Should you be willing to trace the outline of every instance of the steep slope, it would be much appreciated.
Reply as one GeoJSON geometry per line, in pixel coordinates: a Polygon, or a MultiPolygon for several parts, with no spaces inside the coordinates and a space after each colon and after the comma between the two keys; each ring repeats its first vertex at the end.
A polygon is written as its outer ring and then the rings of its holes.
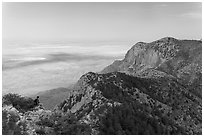
{"type": "Polygon", "coordinates": [[[158,125],[165,128],[166,132],[162,132],[157,134],[201,134],[202,129],[201,125],[202,117],[201,112],[202,108],[201,103],[201,99],[189,92],[189,90],[179,83],[175,78],[169,77],[151,78],[153,79],[135,77],[118,72],[105,74],[98,74],[90,72],[81,77],[77,83],[73,91],[66,100],[59,105],[58,109],[68,113],[75,113],[81,120],[82,122],[89,123],[93,130],[92,134],[100,134],[105,133],[101,131],[101,118],[107,117],[107,113],[111,110],[117,107],[120,109],[125,106],[134,106],[137,108],[134,113],[141,113],[147,119],[155,120],[158,125]]]}
{"type": "Polygon", "coordinates": [[[127,53],[123,60],[117,61],[107,67],[99,74],[90,72],[82,76],[68,96],[56,109],[65,113],[75,114],[82,123],[89,124],[92,128],[91,134],[202,134],[202,107],[201,90],[202,70],[201,65],[202,57],[202,42],[194,40],[179,40],[167,37],[150,43],[140,42],[134,45],[127,53]]]}
{"type": "Polygon", "coordinates": [[[124,59],[120,61],[116,61],[112,64],[104,69],[101,73],[119,72],[123,72],[135,76],[141,76],[144,72],[148,75],[148,71],[153,69],[159,71],[164,72],[177,78],[182,83],[186,86],[197,96],[201,97],[201,93],[202,61],[202,41],[192,40],[179,40],[169,37],[168,37],[149,43],[139,42],[132,47],[127,53],[124,59]]]}

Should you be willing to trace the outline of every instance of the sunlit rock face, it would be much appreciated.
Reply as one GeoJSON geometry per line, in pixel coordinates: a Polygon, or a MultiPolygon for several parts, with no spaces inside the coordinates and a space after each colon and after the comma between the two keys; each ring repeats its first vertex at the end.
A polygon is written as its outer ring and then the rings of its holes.
{"type": "Polygon", "coordinates": [[[120,61],[116,61],[112,64],[105,68],[101,73],[108,73],[117,71],[118,72],[124,72],[124,73],[136,76],[146,73],[147,74],[147,70],[151,70],[151,74],[153,69],[161,72],[164,72],[175,77],[180,80],[180,82],[184,84],[190,88],[197,96],[201,97],[201,89],[202,55],[202,41],[192,40],[179,40],[169,37],[168,37],[149,43],[139,42],[132,47],[127,53],[124,59],[120,61]]]}

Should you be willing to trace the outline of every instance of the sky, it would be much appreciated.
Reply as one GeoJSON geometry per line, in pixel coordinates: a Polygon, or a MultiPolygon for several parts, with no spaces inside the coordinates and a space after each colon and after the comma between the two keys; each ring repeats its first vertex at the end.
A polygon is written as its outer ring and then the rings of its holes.
{"type": "Polygon", "coordinates": [[[3,41],[19,41],[23,42],[56,41],[79,42],[100,42],[109,43],[113,42],[120,43],[134,43],[138,41],[150,42],[164,37],[169,36],[181,39],[202,39],[202,3],[194,3],[190,2],[186,3],[136,3],[91,3],[69,3],[71,2],[63,3],[34,3],[3,3],[3,21],[2,25],[3,31],[3,41]]]}

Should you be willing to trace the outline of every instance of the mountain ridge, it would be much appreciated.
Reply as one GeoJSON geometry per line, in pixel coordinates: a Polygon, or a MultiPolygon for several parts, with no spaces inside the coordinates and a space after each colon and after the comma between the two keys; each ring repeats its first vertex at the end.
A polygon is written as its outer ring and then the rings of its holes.
{"type": "Polygon", "coordinates": [[[177,78],[182,80],[179,81],[181,82],[190,88],[191,87],[197,87],[191,90],[196,90],[195,94],[201,97],[201,93],[199,93],[201,88],[201,84],[202,68],[201,70],[202,62],[202,41],[194,40],[178,40],[174,38],[170,37],[166,37],[159,40],[148,43],[140,42],[136,43],[126,54],[123,60],[116,61],[102,70],[101,73],[106,73],[118,71],[119,72],[124,72],[131,75],[138,76],[142,73],[148,69],[154,69],[159,71],[164,72],[177,78]]]}
{"type": "MultiPolygon", "coordinates": [[[[169,119],[175,119],[176,123],[183,127],[182,118],[183,117],[193,116],[193,114],[186,114],[188,113],[192,113],[190,109],[194,109],[197,121],[201,120],[201,104],[199,98],[187,91],[187,89],[173,80],[167,80],[162,77],[158,83],[158,79],[152,80],[141,78],[134,77],[126,74],[117,72],[113,73],[103,74],[98,74],[90,72],[80,78],[79,83],[81,83],[79,87],[83,90],[76,88],[70,97],[59,106],[59,109],[67,112],[75,113],[79,115],[84,112],[81,119],[85,120],[94,127],[96,122],[97,124],[99,118],[94,119],[90,116],[96,117],[95,113],[98,113],[99,109],[103,109],[100,115],[104,115],[107,110],[108,106],[122,105],[126,102],[132,102],[134,103],[138,101],[140,105],[144,105],[150,115],[158,106],[160,106],[164,116],[169,113],[170,117],[169,119]],[[183,113],[177,114],[180,110],[180,108],[183,108],[183,113]],[[171,95],[166,87],[167,88],[171,88],[171,95]],[[162,82],[166,80],[166,83],[162,82]],[[152,94],[152,90],[154,91],[152,94]],[[192,106],[189,108],[187,107],[192,106]]],[[[184,123],[192,123],[188,125],[184,124],[188,130],[188,134],[198,134],[201,132],[200,127],[202,125],[198,125],[197,129],[191,128],[196,126],[195,121],[194,122],[189,119],[184,123]]]]}
{"type": "MultiPolygon", "coordinates": [[[[149,43],[139,42],[134,45],[127,52],[124,59],[116,61],[102,70],[100,73],[89,72],[81,76],[80,78],[69,92],[64,88],[62,92],[66,94],[66,99],[62,99],[61,103],[56,106],[52,112],[53,113],[59,113],[61,118],[63,117],[62,121],[56,120],[61,123],[54,124],[57,122],[53,121],[51,126],[47,120],[51,120],[51,116],[48,116],[48,119],[41,119],[41,126],[44,128],[49,128],[50,130],[60,134],[73,133],[66,129],[66,124],[64,118],[70,121],[69,117],[74,115],[77,118],[73,121],[79,126],[80,132],[78,133],[95,135],[99,134],[106,135],[178,135],[198,135],[202,134],[202,68],[202,41],[190,40],[180,40],[170,37],[166,37],[149,43]],[[86,125],[85,127],[81,125],[86,125]]],[[[46,134],[46,130],[42,132],[46,134]]]]}
{"type": "MultiPolygon", "coordinates": [[[[170,37],[166,37],[149,43],[140,42],[136,43],[126,54],[124,59],[114,62],[99,73],[95,73],[91,72],[84,74],[76,84],[75,87],[69,97],[56,108],[65,112],[74,113],[79,116],[81,120],[87,122],[94,130],[96,134],[117,134],[117,133],[109,130],[102,126],[102,127],[106,129],[101,131],[100,127],[101,123],[100,119],[110,115],[117,116],[117,114],[112,114],[115,107],[119,109],[117,113],[122,113],[123,108],[122,106],[130,107],[134,110],[133,114],[143,113],[146,119],[152,119],[160,123],[161,128],[168,132],[163,133],[156,130],[156,132],[151,134],[202,134],[202,118],[201,114],[202,106],[201,78],[202,74],[201,61],[201,57],[202,41],[186,40],[179,40],[170,37]],[[134,109],[134,105],[143,108],[139,111],[134,109]],[[171,121],[167,124],[163,121],[171,121]],[[111,114],[107,111],[110,110],[111,114]]],[[[126,128],[122,126],[119,120],[121,133],[128,134],[125,132],[126,128]]],[[[144,134],[138,130],[138,132],[132,132],[131,134],[144,134]]]]}

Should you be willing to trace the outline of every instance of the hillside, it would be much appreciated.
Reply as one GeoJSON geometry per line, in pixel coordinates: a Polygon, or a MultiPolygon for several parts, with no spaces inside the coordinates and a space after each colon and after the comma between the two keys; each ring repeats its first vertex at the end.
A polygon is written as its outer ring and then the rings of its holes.
{"type": "MultiPolygon", "coordinates": [[[[201,124],[202,118],[201,113],[202,107],[201,103],[201,99],[194,95],[190,93],[188,89],[181,84],[177,82],[177,80],[173,78],[163,77],[155,79],[143,78],[135,77],[127,75],[123,73],[115,72],[116,73],[101,74],[89,73],[81,77],[72,93],[68,99],[63,102],[59,105],[59,109],[64,112],[75,113],[79,116],[82,121],[88,123],[94,128],[101,124],[99,119],[102,117],[107,117],[108,110],[117,107],[121,109],[124,105],[131,107],[133,106],[137,108],[131,111],[134,113],[140,113],[144,115],[145,119],[151,119],[155,120],[159,123],[158,127],[159,126],[169,129],[168,132],[174,134],[201,134],[201,124]]],[[[97,127],[95,130],[101,132],[97,127]]],[[[146,124],[150,124],[152,127],[151,123],[144,123],[146,124]]],[[[166,134],[164,133],[158,133],[161,134],[166,134]]],[[[138,119],[141,120],[139,116],[138,119]]],[[[133,126],[132,128],[137,128],[133,126]]],[[[124,129],[128,127],[124,127],[124,129]]]]}
{"type": "Polygon", "coordinates": [[[192,40],[179,40],[170,37],[166,37],[159,40],[149,43],[139,42],[134,45],[127,53],[124,59],[119,61],[115,61],[115,62],[104,69],[101,73],[118,72],[123,72],[131,75],[140,77],[144,75],[149,73],[149,70],[153,70],[160,73],[164,72],[175,77],[182,83],[192,92],[196,95],[200,97],[202,96],[201,92],[202,66],[202,41],[192,40]]]}
{"type": "MultiPolygon", "coordinates": [[[[69,134],[86,134],[95,135],[99,134],[106,135],[189,135],[202,135],[202,92],[201,88],[202,76],[202,42],[194,40],[178,40],[174,38],[167,37],[150,43],[140,42],[136,44],[128,51],[123,60],[116,61],[112,64],[104,69],[101,73],[96,73],[90,72],[83,75],[71,89],[57,89],[41,94],[40,98],[49,102],[57,103],[54,100],[61,101],[46,118],[39,118],[37,122],[38,132],[34,130],[32,134],[58,134],[62,135],[69,134]]],[[[52,105],[52,103],[46,105],[52,105]]]]}
{"type": "Polygon", "coordinates": [[[201,62],[201,56],[202,42],[194,40],[179,40],[168,37],[149,43],[140,42],[134,45],[127,53],[124,59],[120,61],[116,61],[112,64],[104,69],[100,74],[90,72],[82,76],[75,86],[69,97],[58,106],[58,110],[69,113],[74,113],[79,117],[81,121],[90,125],[93,129],[92,134],[202,134],[202,118],[201,79],[202,75],[201,62]]]}

